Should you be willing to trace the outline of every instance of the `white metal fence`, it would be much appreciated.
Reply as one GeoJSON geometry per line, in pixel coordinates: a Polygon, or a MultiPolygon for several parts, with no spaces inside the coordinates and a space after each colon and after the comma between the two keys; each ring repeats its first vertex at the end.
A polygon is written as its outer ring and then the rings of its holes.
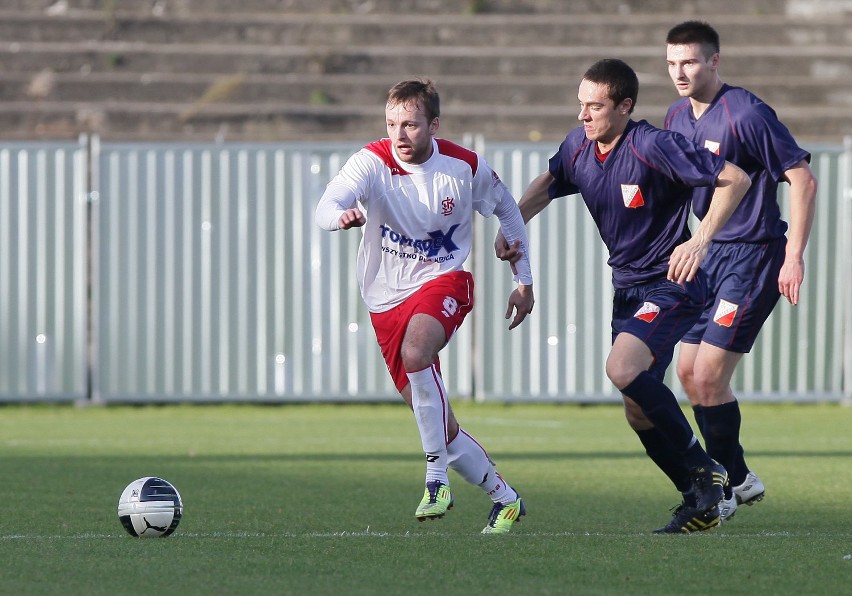
{"type": "MultiPolygon", "coordinates": [[[[313,224],[314,207],[325,185],[357,145],[148,145],[108,144],[85,138],[78,143],[0,144],[0,401],[82,400],[136,402],[173,401],[334,401],[396,399],[355,284],[354,267],[359,233],[326,233],[313,224]]],[[[442,355],[449,389],[455,396],[494,400],[605,401],[619,399],[603,372],[608,345],[611,286],[603,246],[581,201],[566,197],[529,224],[538,304],[532,318],[510,333],[503,316],[512,282],[506,266],[494,258],[492,244],[497,221],[478,218],[472,268],[477,282],[475,311],[442,355]]],[[[745,358],[734,380],[741,399],[805,400],[850,398],[852,388],[852,146],[813,148],[813,166],[820,180],[817,217],[807,255],[807,278],[799,307],[780,302],[751,355],[745,358]]],[[[516,195],[542,170],[555,147],[536,145],[486,145],[478,147],[516,195]]]]}
{"type": "Polygon", "coordinates": [[[86,398],[88,389],[87,326],[87,224],[85,199],[88,186],[85,145],[68,143],[64,144],[0,144],[0,400],[61,400],[86,398]]]}

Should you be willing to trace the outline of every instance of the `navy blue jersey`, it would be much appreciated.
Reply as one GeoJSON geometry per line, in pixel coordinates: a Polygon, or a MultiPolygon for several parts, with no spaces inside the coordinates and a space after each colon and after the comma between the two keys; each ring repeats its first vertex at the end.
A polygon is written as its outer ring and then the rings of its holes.
{"type": "Polygon", "coordinates": [[[718,175],[724,167],[725,160],[705,150],[679,134],[659,129],[642,120],[637,122],[631,120],[617,144],[602,164],[595,154],[595,142],[588,140],[582,127],[571,130],[549,163],[549,170],[554,179],[549,189],[550,199],[577,193],[581,194],[609,251],[609,263],[613,272],[613,283],[616,288],[626,288],[666,276],[669,266],[668,260],[674,248],[690,238],[688,219],[693,186],[713,188],[718,175]]]}
{"type": "MultiPolygon", "coordinates": [[[[765,242],[785,235],[787,224],[782,219],[777,199],[778,185],[785,171],[804,159],[810,162],[810,154],[799,147],[787,128],[779,121],[773,109],[747,90],[725,84],[700,118],[696,120],[687,97],[670,106],[665,121],[665,128],[678,132],[743,169],[751,180],[751,186],[736,210],[714,241],[765,242]]],[[[709,207],[712,189],[695,190],[692,207],[699,218],[703,218],[709,207]]]]}

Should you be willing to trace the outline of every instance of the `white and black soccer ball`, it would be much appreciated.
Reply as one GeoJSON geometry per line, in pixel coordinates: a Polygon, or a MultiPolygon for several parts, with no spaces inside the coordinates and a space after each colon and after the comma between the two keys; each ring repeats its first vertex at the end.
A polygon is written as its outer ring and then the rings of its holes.
{"type": "Polygon", "coordinates": [[[182,517],[183,507],[180,495],[175,487],[167,481],[158,477],[144,477],[131,482],[124,490],[119,499],[117,514],[120,521],[129,534],[135,537],[167,537],[175,531],[182,517]]]}

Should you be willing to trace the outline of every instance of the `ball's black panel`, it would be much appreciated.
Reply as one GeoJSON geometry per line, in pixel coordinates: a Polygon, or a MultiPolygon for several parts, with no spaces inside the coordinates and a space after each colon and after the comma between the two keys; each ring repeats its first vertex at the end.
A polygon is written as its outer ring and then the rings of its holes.
{"type": "Polygon", "coordinates": [[[141,491],[139,500],[140,502],[153,501],[161,501],[172,500],[177,508],[181,508],[181,503],[180,498],[175,487],[163,479],[154,477],[149,479],[144,483],[141,491]]]}
{"type": "MultiPolygon", "coordinates": [[[[121,522],[123,526],[132,537],[138,537],[137,533],[133,526],[131,519],[129,515],[125,515],[123,516],[119,516],[121,522]]],[[[171,528],[170,531],[174,531],[171,528]]]]}

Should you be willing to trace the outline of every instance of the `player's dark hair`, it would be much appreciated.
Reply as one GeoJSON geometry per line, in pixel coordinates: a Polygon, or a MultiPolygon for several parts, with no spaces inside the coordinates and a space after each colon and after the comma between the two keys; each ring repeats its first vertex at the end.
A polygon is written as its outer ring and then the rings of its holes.
{"type": "Polygon", "coordinates": [[[582,78],[594,83],[606,85],[608,89],[608,96],[617,107],[624,99],[630,98],[632,102],[629,113],[632,113],[637,101],[639,86],[637,75],[631,67],[621,60],[617,59],[603,59],[591,65],[582,78]]]}
{"type": "Polygon", "coordinates": [[[707,23],[702,21],[692,20],[678,24],[669,31],[666,38],[666,43],[670,45],[677,45],[700,44],[707,59],[715,54],[720,52],[720,38],[718,32],[711,26],[707,23]]]}
{"type": "Polygon", "coordinates": [[[427,117],[428,122],[431,122],[440,115],[440,103],[438,91],[431,80],[424,78],[402,81],[393,86],[388,92],[387,97],[387,104],[392,105],[401,104],[405,104],[413,101],[421,106],[427,117]]]}

